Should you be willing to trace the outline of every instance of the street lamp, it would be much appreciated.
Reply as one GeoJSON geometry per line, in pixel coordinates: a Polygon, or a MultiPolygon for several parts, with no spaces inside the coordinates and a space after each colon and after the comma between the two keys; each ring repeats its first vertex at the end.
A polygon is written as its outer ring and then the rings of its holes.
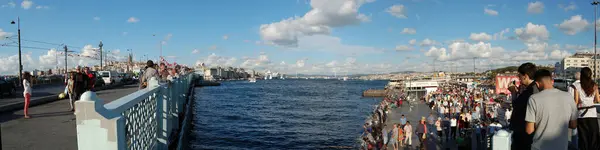
{"type": "Polygon", "coordinates": [[[20,17],[19,18],[18,16],[17,21],[18,22],[13,21],[15,20],[11,21],[11,24],[17,24],[18,30],[18,47],[19,63],[19,75],[18,73],[19,81],[19,85],[23,85],[21,84],[22,80],[22,70],[23,68],[21,58],[21,42],[20,25],[20,17]]]}
{"type": "Polygon", "coordinates": [[[100,70],[103,70],[103,48],[102,50],[103,44],[101,40],[99,45],[100,55],[100,70]]]}
{"type": "Polygon", "coordinates": [[[129,54],[127,58],[127,71],[128,73],[130,69],[129,69],[132,62],[133,57],[132,53],[132,49],[128,49],[126,50],[130,53],[129,54]]]}
{"type": "MultiPolygon", "coordinates": [[[[163,41],[161,41],[163,40],[159,41],[159,50],[160,54],[159,57],[159,61],[162,57],[162,51],[163,41]]],[[[153,34],[153,36],[156,36],[156,34],[153,34]]]]}

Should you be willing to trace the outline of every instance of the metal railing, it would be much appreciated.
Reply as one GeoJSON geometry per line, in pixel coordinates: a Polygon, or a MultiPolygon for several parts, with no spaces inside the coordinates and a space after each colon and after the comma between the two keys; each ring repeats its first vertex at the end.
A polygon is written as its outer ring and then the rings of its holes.
{"type": "Polygon", "coordinates": [[[117,149],[121,150],[130,149],[138,150],[159,149],[167,149],[173,138],[180,138],[172,135],[178,135],[180,119],[186,116],[181,116],[184,112],[184,106],[190,93],[190,87],[196,76],[192,73],[184,76],[171,82],[164,83],[160,83],[153,77],[149,82],[147,88],[139,90],[133,93],[106,104],[102,100],[98,98],[94,92],[87,92],[82,95],[80,100],[76,102],[76,117],[78,149],[117,149]]]}

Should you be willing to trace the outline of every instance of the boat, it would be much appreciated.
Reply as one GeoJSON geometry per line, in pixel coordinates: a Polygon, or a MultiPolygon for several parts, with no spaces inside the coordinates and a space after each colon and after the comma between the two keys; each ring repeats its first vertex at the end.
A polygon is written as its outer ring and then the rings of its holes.
{"type": "Polygon", "coordinates": [[[256,78],[249,78],[249,82],[251,83],[255,83],[256,82],[256,78]]]}
{"type": "Polygon", "coordinates": [[[343,81],[347,81],[348,79],[348,77],[343,77],[343,81]]]}

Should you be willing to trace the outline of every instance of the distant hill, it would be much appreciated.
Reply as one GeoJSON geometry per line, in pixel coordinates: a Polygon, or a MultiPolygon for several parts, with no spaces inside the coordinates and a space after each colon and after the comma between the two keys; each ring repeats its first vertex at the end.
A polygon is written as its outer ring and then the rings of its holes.
{"type": "Polygon", "coordinates": [[[404,74],[417,73],[416,71],[403,71],[399,72],[392,72],[389,74],[404,74]]]}
{"type": "MultiPolygon", "coordinates": [[[[491,71],[493,73],[504,73],[508,71],[509,72],[517,71],[518,70],[518,66],[509,66],[507,67],[499,68],[491,70],[487,70],[486,72],[490,72],[491,71]]],[[[548,67],[538,66],[538,69],[546,69],[552,72],[554,71],[554,68],[550,67],[548,67]]]]}

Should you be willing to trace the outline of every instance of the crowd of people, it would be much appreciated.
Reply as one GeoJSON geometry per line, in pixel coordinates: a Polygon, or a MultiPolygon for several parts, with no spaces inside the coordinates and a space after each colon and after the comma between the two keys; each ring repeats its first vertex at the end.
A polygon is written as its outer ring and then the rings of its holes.
{"type": "Polygon", "coordinates": [[[465,140],[477,141],[475,146],[489,148],[492,137],[501,130],[505,130],[511,133],[512,149],[532,149],[536,150],[557,149],[570,149],[593,150],[600,149],[600,132],[595,104],[600,103],[600,95],[598,91],[598,86],[592,79],[592,72],[590,68],[583,68],[576,76],[576,81],[568,88],[568,92],[554,88],[554,78],[551,71],[543,69],[538,69],[533,63],[525,63],[518,67],[519,86],[514,82],[509,86],[510,95],[500,94],[495,94],[493,90],[485,87],[474,87],[453,83],[442,84],[436,91],[429,92],[425,97],[425,103],[429,105],[432,113],[428,116],[424,116],[415,124],[411,124],[403,114],[400,118],[388,118],[388,113],[395,108],[402,107],[402,103],[406,98],[404,93],[401,89],[393,98],[387,97],[377,105],[372,116],[364,126],[363,142],[362,149],[387,149],[389,144],[394,149],[413,144],[412,137],[416,136],[420,143],[419,148],[426,149],[427,144],[422,144],[431,136],[437,136],[439,144],[453,140],[460,146],[469,144],[465,140]],[[399,123],[386,128],[386,121],[399,119],[399,123]]]}
{"type": "MultiPolygon", "coordinates": [[[[95,91],[96,81],[97,79],[96,74],[92,73],[89,67],[85,67],[77,66],[73,71],[67,72],[65,80],[65,89],[63,93],[67,95],[69,100],[70,107],[69,111],[75,112],[75,101],[79,100],[81,96],[84,92],[91,91],[95,91]]],[[[141,71],[139,79],[140,83],[138,88],[142,89],[146,88],[149,80],[153,77],[157,79],[162,82],[169,82],[174,80],[180,77],[180,75],[186,74],[192,71],[192,69],[178,65],[168,65],[164,62],[161,62],[160,65],[156,65],[152,60],[148,60],[145,68],[141,71]]],[[[25,103],[24,104],[24,118],[31,118],[28,112],[29,106],[31,99],[32,92],[31,81],[32,75],[28,72],[24,72],[22,75],[23,80],[22,82],[24,90],[23,94],[25,103]]]]}
{"type": "MultiPolygon", "coordinates": [[[[398,132],[393,132],[397,135],[391,135],[383,131],[386,126],[386,122],[388,117],[388,113],[395,108],[402,107],[403,100],[407,98],[402,90],[394,90],[394,92],[389,92],[388,96],[383,99],[376,107],[373,112],[372,116],[368,118],[366,122],[363,126],[364,130],[362,137],[362,145],[363,149],[384,149],[391,140],[394,143],[399,140],[398,137],[398,132]]],[[[400,125],[394,125],[394,128],[396,128],[400,125]]]]}

